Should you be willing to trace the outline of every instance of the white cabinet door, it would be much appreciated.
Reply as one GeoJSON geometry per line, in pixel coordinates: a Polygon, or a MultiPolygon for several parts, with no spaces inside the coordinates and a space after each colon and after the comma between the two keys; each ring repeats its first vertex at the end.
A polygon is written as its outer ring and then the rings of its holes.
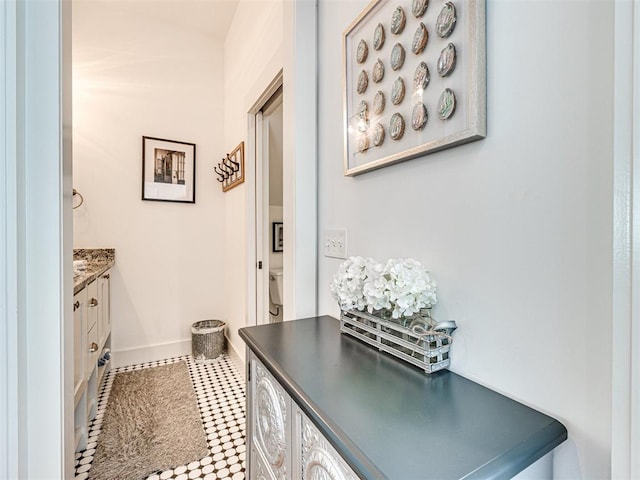
{"type": "Polygon", "coordinates": [[[86,359],[86,374],[85,376],[88,382],[97,365],[98,349],[98,335],[97,331],[98,309],[98,290],[96,281],[92,281],[86,288],[87,294],[87,316],[86,359]]]}
{"type": "Polygon", "coordinates": [[[301,432],[301,438],[297,438],[301,443],[301,454],[302,480],[356,480],[359,478],[307,417],[302,413],[301,432]]]}
{"type": "Polygon", "coordinates": [[[291,410],[291,400],[284,390],[262,364],[252,355],[251,398],[250,402],[251,414],[251,442],[253,448],[263,455],[265,465],[258,467],[261,462],[260,455],[253,455],[249,462],[252,462],[251,479],[258,479],[265,467],[270,477],[276,480],[291,478],[288,472],[290,468],[291,410]]]}
{"type": "Polygon", "coordinates": [[[86,305],[87,293],[86,289],[83,289],[76,294],[73,299],[74,337],[74,392],[75,402],[77,405],[85,377],[86,358],[85,354],[86,322],[86,305]]]}
{"type": "Polygon", "coordinates": [[[98,320],[97,326],[98,328],[98,344],[100,352],[104,347],[107,339],[111,331],[110,306],[110,277],[111,271],[108,270],[97,278],[98,320]]]}

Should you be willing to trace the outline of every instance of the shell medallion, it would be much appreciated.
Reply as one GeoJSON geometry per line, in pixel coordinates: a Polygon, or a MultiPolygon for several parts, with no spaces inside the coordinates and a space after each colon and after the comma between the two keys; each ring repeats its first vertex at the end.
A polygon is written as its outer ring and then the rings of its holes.
{"type": "Polygon", "coordinates": [[[395,105],[399,105],[403,101],[405,94],[405,87],[404,82],[400,76],[394,82],[392,86],[391,97],[391,102],[395,105]]]}
{"type": "Polygon", "coordinates": [[[384,65],[381,59],[378,59],[374,65],[373,67],[372,74],[372,79],[374,83],[378,83],[384,78],[385,68],[384,70],[384,65]]]}
{"type": "Polygon", "coordinates": [[[424,91],[428,85],[430,81],[430,73],[428,67],[425,62],[421,62],[416,68],[414,75],[413,83],[414,91],[422,90],[424,91]]]}
{"type": "Polygon", "coordinates": [[[453,31],[456,25],[457,17],[455,5],[451,2],[446,2],[438,16],[436,22],[436,31],[438,35],[442,38],[448,37],[453,31]]]}
{"type": "Polygon", "coordinates": [[[412,128],[417,131],[422,130],[425,126],[427,122],[428,118],[428,113],[426,108],[424,104],[421,102],[414,106],[412,114],[412,128]]]}
{"type": "Polygon", "coordinates": [[[368,120],[368,106],[367,101],[363,100],[360,102],[359,109],[359,113],[361,118],[365,120],[368,120]]]}
{"type": "Polygon", "coordinates": [[[363,134],[358,137],[358,150],[361,154],[362,153],[369,149],[369,140],[367,135],[363,133],[363,134]]]}
{"type": "Polygon", "coordinates": [[[400,113],[394,113],[390,119],[389,134],[392,139],[397,141],[401,139],[404,133],[405,125],[403,117],[400,113]]]}
{"type": "Polygon", "coordinates": [[[437,69],[440,76],[445,77],[451,74],[455,68],[456,64],[456,49],[453,43],[449,43],[441,52],[437,64],[437,69]]]}
{"type": "Polygon", "coordinates": [[[375,50],[379,50],[383,47],[385,40],[385,33],[384,26],[379,22],[374,31],[373,43],[373,47],[375,50]]]}
{"type": "Polygon", "coordinates": [[[438,104],[438,116],[443,120],[450,118],[453,114],[455,110],[456,106],[456,98],[454,93],[450,88],[446,88],[442,93],[439,99],[438,104]]]}
{"type": "Polygon", "coordinates": [[[359,43],[357,48],[356,55],[356,60],[358,64],[363,64],[366,60],[368,56],[368,47],[366,41],[362,39],[359,43]]]}
{"type": "Polygon", "coordinates": [[[384,141],[385,137],[385,131],[384,127],[381,123],[377,123],[375,127],[374,126],[374,131],[373,144],[377,147],[382,145],[384,141]]]}
{"type": "Polygon", "coordinates": [[[394,45],[391,54],[391,58],[390,60],[391,68],[395,71],[399,70],[403,65],[405,60],[405,50],[403,46],[399,43],[394,45]]]}
{"type": "Polygon", "coordinates": [[[425,48],[427,44],[429,36],[428,31],[424,23],[420,22],[420,24],[417,29],[414,35],[411,49],[413,53],[417,55],[421,53],[425,48]]]}
{"type": "Polygon", "coordinates": [[[428,0],[413,0],[412,5],[412,14],[417,18],[419,18],[423,16],[428,6],[428,0]]]}
{"type": "Polygon", "coordinates": [[[379,90],[374,97],[373,104],[373,112],[375,115],[379,115],[383,113],[385,106],[385,97],[384,93],[380,90],[379,90]]]}
{"type": "Polygon", "coordinates": [[[392,15],[390,29],[393,34],[397,35],[401,33],[404,29],[406,22],[406,16],[404,11],[402,7],[398,6],[394,11],[392,15]]]}
{"type": "Polygon", "coordinates": [[[368,75],[366,71],[367,70],[362,70],[358,76],[357,85],[356,89],[358,94],[363,94],[366,90],[368,86],[368,75]]]}

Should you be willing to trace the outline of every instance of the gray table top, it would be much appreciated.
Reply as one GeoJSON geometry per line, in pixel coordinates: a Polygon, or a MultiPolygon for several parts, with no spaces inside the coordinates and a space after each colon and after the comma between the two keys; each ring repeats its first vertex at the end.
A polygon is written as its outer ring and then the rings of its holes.
{"type": "Polygon", "coordinates": [[[566,428],[555,419],[447,370],[428,375],[414,367],[339,332],[339,320],[323,316],[275,324],[239,329],[241,337],[355,471],[362,478],[415,479],[487,479],[510,478],[549,452],[567,438],[566,428]]]}

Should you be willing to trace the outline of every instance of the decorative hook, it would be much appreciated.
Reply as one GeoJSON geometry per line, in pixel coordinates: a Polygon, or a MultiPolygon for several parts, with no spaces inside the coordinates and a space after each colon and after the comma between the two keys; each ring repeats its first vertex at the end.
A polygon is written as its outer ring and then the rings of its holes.
{"type": "Polygon", "coordinates": [[[223,159],[222,163],[220,164],[219,165],[221,169],[222,170],[226,172],[228,177],[229,177],[234,173],[235,173],[233,169],[228,166],[223,159]]]}
{"type": "Polygon", "coordinates": [[[220,177],[218,180],[218,181],[222,182],[228,178],[228,176],[226,172],[222,171],[222,169],[219,171],[217,167],[221,166],[220,165],[219,163],[218,166],[214,166],[214,170],[216,174],[220,177]]]}
{"type": "Polygon", "coordinates": [[[223,163],[233,170],[233,173],[235,173],[239,170],[240,166],[238,162],[233,161],[229,156],[227,153],[227,158],[223,159],[223,163]],[[227,159],[231,163],[229,164],[227,163],[227,159]]]}

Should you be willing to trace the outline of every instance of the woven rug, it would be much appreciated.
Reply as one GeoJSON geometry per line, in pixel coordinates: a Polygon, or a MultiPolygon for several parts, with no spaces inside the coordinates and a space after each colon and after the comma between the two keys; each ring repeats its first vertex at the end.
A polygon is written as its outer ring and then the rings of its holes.
{"type": "Polygon", "coordinates": [[[182,361],[176,363],[155,367],[117,373],[112,385],[89,477],[94,480],[135,479],[145,478],[152,473],[192,462],[208,455],[208,447],[187,365],[182,361]]]}

